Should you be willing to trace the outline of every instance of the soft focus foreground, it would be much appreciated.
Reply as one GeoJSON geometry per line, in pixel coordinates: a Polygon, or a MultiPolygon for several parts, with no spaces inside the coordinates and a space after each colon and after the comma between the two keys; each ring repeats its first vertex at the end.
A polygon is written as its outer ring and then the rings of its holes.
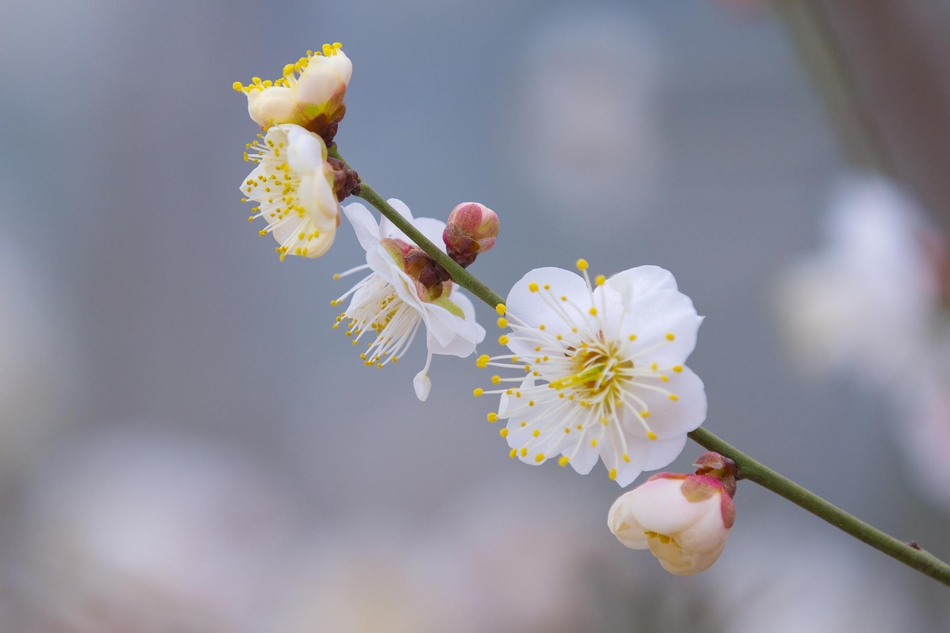
{"type": "MultiPolygon", "coordinates": [[[[420,346],[400,365],[370,370],[330,328],[341,287],[330,278],[363,257],[352,230],[342,225],[322,259],[279,258],[253,233],[231,191],[248,169],[240,159],[247,114],[228,88],[235,78],[278,75],[284,63],[323,41],[343,40],[359,75],[346,91],[347,113],[337,141],[383,195],[400,196],[418,215],[445,218],[460,199],[477,199],[505,214],[505,231],[477,271],[496,288],[507,288],[535,265],[569,267],[583,254],[597,270],[616,271],[651,262],[676,271],[679,285],[707,315],[702,345],[689,359],[710,395],[710,425],[762,460],[866,519],[948,557],[945,461],[929,458],[947,437],[946,370],[937,356],[917,357],[902,342],[920,318],[908,313],[884,363],[862,362],[862,374],[908,357],[927,368],[925,390],[852,387],[855,374],[804,380],[785,359],[778,328],[793,312],[772,306],[786,268],[827,244],[818,228],[845,167],[826,119],[781,27],[767,12],[752,20],[700,1],[665,8],[640,2],[635,13],[597,5],[582,16],[548,3],[411,2],[202,7],[104,3],[30,3],[14,0],[0,29],[0,79],[17,89],[0,93],[4,137],[15,147],[0,163],[3,203],[0,425],[0,629],[14,631],[574,631],[687,630],[944,631],[950,615],[928,584],[751,485],[739,490],[742,516],[719,563],[695,580],[670,578],[645,554],[623,550],[602,523],[618,489],[549,464],[530,470],[511,461],[470,388],[483,378],[472,362],[448,358],[427,403],[417,403],[406,387],[426,357],[420,346]],[[480,35],[479,53],[461,45],[474,28],[480,35]]],[[[700,451],[690,446],[671,470],[684,471],[700,451]]],[[[815,352],[810,367],[829,358],[815,352]]]]}

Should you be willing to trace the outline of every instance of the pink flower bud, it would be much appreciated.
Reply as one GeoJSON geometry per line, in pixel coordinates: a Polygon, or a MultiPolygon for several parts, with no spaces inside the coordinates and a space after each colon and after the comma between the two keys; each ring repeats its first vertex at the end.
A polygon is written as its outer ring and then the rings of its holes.
{"type": "Polygon", "coordinates": [[[449,216],[446,228],[443,233],[443,238],[450,256],[464,266],[470,264],[478,254],[486,252],[492,248],[500,228],[500,222],[496,213],[483,205],[478,203],[462,203],[455,207],[449,216]]]}
{"type": "Polygon", "coordinates": [[[632,549],[649,549],[667,571],[677,575],[692,575],[708,569],[718,558],[724,548],[735,518],[735,508],[727,485],[716,476],[663,473],[652,477],[642,485],[618,498],[611,508],[608,517],[608,527],[621,543],[632,549]]]}

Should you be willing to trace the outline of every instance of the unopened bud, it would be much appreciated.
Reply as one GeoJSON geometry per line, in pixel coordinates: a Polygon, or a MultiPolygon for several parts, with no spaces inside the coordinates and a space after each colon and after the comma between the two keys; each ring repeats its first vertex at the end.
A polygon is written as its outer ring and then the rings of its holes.
{"type": "Polygon", "coordinates": [[[677,575],[692,575],[706,570],[717,560],[724,548],[735,519],[735,507],[731,497],[735,493],[734,462],[715,453],[706,453],[697,462],[700,474],[691,475],[671,473],[663,473],[653,476],[644,484],[618,498],[611,508],[608,517],[608,527],[621,543],[632,549],[649,549],[667,571],[677,575]]]}
{"type": "Polygon", "coordinates": [[[450,213],[443,237],[449,256],[463,267],[470,265],[479,254],[486,252],[493,247],[500,228],[500,222],[496,213],[482,204],[470,202],[460,204],[450,213]]]}

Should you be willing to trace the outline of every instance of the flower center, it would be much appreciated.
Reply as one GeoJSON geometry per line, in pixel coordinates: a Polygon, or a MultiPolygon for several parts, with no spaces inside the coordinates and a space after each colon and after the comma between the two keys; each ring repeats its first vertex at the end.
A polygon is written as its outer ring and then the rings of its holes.
{"type": "Polygon", "coordinates": [[[375,340],[369,342],[367,351],[360,355],[366,366],[376,366],[380,368],[390,362],[396,362],[408,349],[423,321],[418,312],[399,298],[392,285],[373,272],[340,298],[330,303],[335,306],[351,295],[355,297],[346,311],[338,316],[334,325],[335,330],[345,319],[350,321],[346,333],[355,346],[366,332],[371,331],[376,334],[375,340]]]}
{"type": "Polygon", "coordinates": [[[625,391],[625,383],[632,377],[630,373],[634,368],[634,362],[621,354],[621,347],[617,342],[604,340],[603,333],[599,333],[594,341],[581,343],[579,348],[570,347],[566,355],[570,360],[569,368],[573,373],[549,383],[552,388],[558,390],[570,389],[581,401],[600,406],[607,412],[612,412],[622,405],[625,391]]]}
{"type": "Polygon", "coordinates": [[[321,236],[321,230],[308,212],[298,194],[302,177],[287,164],[287,138],[285,133],[269,133],[266,138],[259,134],[257,141],[247,144],[249,152],[245,152],[245,160],[260,164],[242,186],[246,196],[242,201],[252,201],[260,205],[253,209],[254,213],[248,219],[264,218],[269,225],[258,233],[263,236],[273,233],[281,244],[276,249],[282,261],[287,253],[306,257],[321,236]]]}

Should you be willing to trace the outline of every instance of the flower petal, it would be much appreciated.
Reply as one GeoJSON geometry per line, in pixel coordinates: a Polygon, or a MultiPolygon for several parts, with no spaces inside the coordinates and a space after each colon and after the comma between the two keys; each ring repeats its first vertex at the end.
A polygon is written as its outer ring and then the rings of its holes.
{"type": "Polygon", "coordinates": [[[631,492],[631,513],[638,523],[648,530],[667,535],[672,535],[686,529],[700,520],[708,509],[701,503],[690,503],[679,491],[684,480],[663,478],[648,481],[631,492]]]}
{"type": "MultiPolygon", "coordinates": [[[[636,382],[642,386],[634,386],[629,389],[647,405],[650,416],[647,421],[651,429],[657,435],[658,440],[671,439],[682,436],[700,426],[705,420],[707,412],[707,401],[702,380],[687,367],[683,367],[680,372],[671,371],[662,373],[669,379],[667,383],[654,378],[638,378],[636,382]],[[667,391],[676,397],[675,401],[666,393],[667,391]]],[[[633,415],[625,413],[629,426],[635,427],[637,423],[629,419],[633,415]]]]}
{"type": "MultiPolygon", "coordinates": [[[[408,237],[400,230],[386,217],[382,215],[379,226],[380,234],[381,238],[399,239],[409,242],[408,237]]],[[[400,200],[392,198],[387,201],[398,213],[411,222],[413,219],[412,213],[406,204],[400,200]]]]}
{"type": "Polygon", "coordinates": [[[647,448],[647,455],[646,462],[643,469],[647,471],[657,470],[666,466],[673,462],[682,452],[685,447],[687,440],[687,436],[683,434],[669,439],[645,440],[637,438],[633,441],[645,443],[647,448]]]}
{"type": "Polygon", "coordinates": [[[381,238],[380,231],[380,227],[372,213],[362,204],[358,202],[354,202],[343,207],[343,211],[349,221],[353,227],[359,242],[365,251],[375,250],[378,246],[381,238]]]}
{"type": "MultiPolygon", "coordinates": [[[[592,306],[590,293],[585,282],[580,276],[560,268],[546,267],[532,270],[515,283],[508,295],[506,302],[510,322],[517,323],[514,319],[519,319],[534,329],[544,324],[547,333],[553,336],[560,334],[565,335],[572,333],[572,328],[583,325],[588,317],[587,312],[592,306]],[[532,293],[535,284],[538,289],[532,293]]],[[[509,348],[515,353],[521,355],[531,355],[535,344],[518,340],[517,336],[512,336],[509,348]]]]}
{"type": "Polygon", "coordinates": [[[605,285],[625,296],[629,301],[659,290],[667,290],[678,291],[677,284],[673,275],[667,270],[657,266],[645,265],[626,270],[616,274],[609,278],[605,285]]]}
{"type": "Polygon", "coordinates": [[[695,347],[698,329],[703,319],[698,316],[690,298],[676,291],[662,290],[626,302],[626,312],[621,332],[625,342],[625,351],[637,361],[649,363],[656,362],[665,367],[683,363],[695,347]],[[631,341],[630,336],[636,337],[631,341]]]}

